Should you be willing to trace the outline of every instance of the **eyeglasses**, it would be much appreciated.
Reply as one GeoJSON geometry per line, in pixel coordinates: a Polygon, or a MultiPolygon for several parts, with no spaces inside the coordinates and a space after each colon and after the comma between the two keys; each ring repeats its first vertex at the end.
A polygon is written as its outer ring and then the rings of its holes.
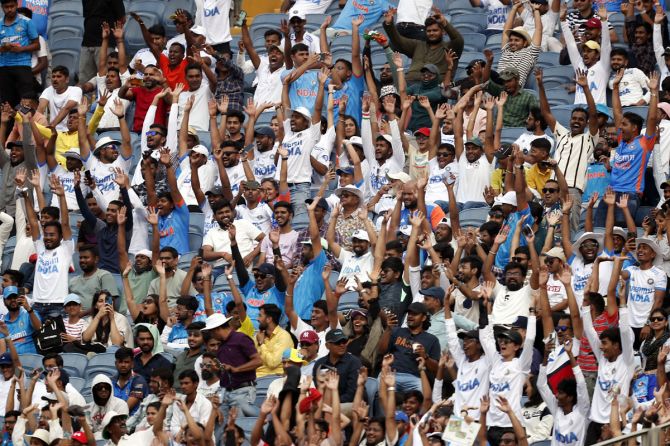
{"type": "Polygon", "coordinates": [[[489,217],[496,218],[501,218],[505,215],[501,212],[497,211],[498,212],[491,212],[489,213],[489,217]]]}
{"type": "Polygon", "coordinates": [[[572,328],[564,325],[558,325],[560,326],[556,326],[555,329],[556,332],[564,332],[572,328]]]}
{"type": "Polygon", "coordinates": [[[152,299],[144,299],[146,300],[142,301],[142,304],[148,305],[154,303],[154,300],[152,299]]]}
{"type": "Polygon", "coordinates": [[[304,342],[300,342],[300,347],[305,348],[307,348],[315,344],[315,343],[304,342]]]}
{"type": "Polygon", "coordinates": [[[553,188],[543,188],[542,191],[544,194],[549,193],[555,193],[559,191],[559,189],[553,188]]]}
{"type": "Polygon", "coordinates": [[[528,259],[524,257],[514,256],[512,258],[511,256],[511,261],[518,263],[520,263],[528,261],[528,259]]]}
{"type": "Polygon", "coordinates": [[[592,242],[585,242],[580,246],[587,248],[596,248],[600,245],[596,242],[590,241],[592,242]]]}
{"type": "Polygon", "coordinates": [[[650,317],[649,320],[651,322],[661,322],[666,320],[666,318],[659,316],[655,317],[650,317]]]}
{"type": "Polygon", "coordinates": [[[267,278],[267,274],[262,273],[254,272],[253,275],[256,280],[262,280],[266,278],[267,278]]]}
{"type": "Polygon", "coordinates": [[[162,133],[154,130],[150,130],[146,132],[145,135],[150,137],[153,136],[159,135],[161,136],[165,136],[162,133]]]}

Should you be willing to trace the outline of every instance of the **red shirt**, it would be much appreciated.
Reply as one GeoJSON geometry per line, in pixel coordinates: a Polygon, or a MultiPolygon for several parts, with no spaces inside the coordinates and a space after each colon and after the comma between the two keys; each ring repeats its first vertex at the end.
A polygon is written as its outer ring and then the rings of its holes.
{"type": "MultiPolygon", "coordinates": [[[[154,98],[162,89],[159,87],[153,90],[149,90],[144,87],[132,87],[131,91],[135,100],[135,111],[132,131],[137,132],[141,132],[143,123],[147,112],[154,98]]],[[[158,103],[154,123],[166,125],[167,104],[161,99],[158,103]]]]}
{"type": "Polygon", "coordinates": [[[174,89],[178,83],[182,83],[187,85],[185,71],[188,61],[187,59],[183,59],[180,64],[173,68],[169,68],[169,61],[168,57],[161,53],[159,60],[159,67],[165,77],[170,88],[174,89]]]}
{"type": "MultiPolygon", "coordinates": [[[[597,372],[598,366],[595,356],[589,343],[585,335],[583,336],[580,342],[580,352],[577,358],[577,362],[583,372],[597,372]]],[[[612,327],[617,326],[619,317],[618,310],[615,314],[610,316],[606,308],[602,313],[593,320],[593,325],[596,332],[599,336],[605,329],[612,327]]]]}

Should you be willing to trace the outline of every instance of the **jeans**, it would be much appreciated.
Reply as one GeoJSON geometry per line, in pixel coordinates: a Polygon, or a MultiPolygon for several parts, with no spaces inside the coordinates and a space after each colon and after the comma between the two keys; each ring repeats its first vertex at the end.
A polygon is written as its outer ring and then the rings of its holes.
{"type": "Polygon", "coordinates": [[[417,40],[425,40],[425,26],[419,24],[407,22],[401,22],[396,24],[396,28],[399,34],[404,37],[417,40]]]}
{"type": "Polygon", "coordinates": [[[308,222],[307,208],[304,200],[311,198],[310,183],[306,182],[302,183],[292,183],[289,187],[294,214],[292,221],[292,227],[297,231],[308,227],[309,220],[308,222]]]}
{"type": "Polygon", "coordinates": [[[256,387],[252,386],[248,386],[229,391],[222,389],[221,409],[226,417],[231,407],[237,406],[238,410],[242,412],[242,416],[248,417],[257,416],[259,415],[259,409],[255,406],[256,392],[256,387]]]}
{"type": "Polygon", "coordinates": [[[570,226],[573,233],[577,232],[579,228],[579,224],[581,216],[582,191],[576,188],[569,188],[568,191],[569,195],[573,197],[573,206],[571,210],[570,217],[570,226]]]}
{"type": "Polygon", "coordinates": [[[407,373],[396,373],[396,384],[397,392],[407,392],[413,390],[422,391],[421,382],[419,376],[407,373]]]}
{"type": "Polygon", "coordinates": [[[457,203],[457,204],[459,211],[476,208],[486,207],[490,206],[485,202],[481,202],[469,201],[470,202],[462,203],[457,203]]]}
{"type": "MultiPolygon", "coordinates": [[[[607,205],[602,199],[596,211],[594,226],[597,227],[604,227],[607,213],[607,205]]],[[[634,219],[640,204],[640,197],[635,193],[628,193],[628,210],[634,219]]],[[[622,222],[621,226],[625,227],[625,218],[622,211],[617,206],[615,209],[615,225],[622,222]]],[[[620,197],[625,193],[621,192],[616,192],[616,200],[618,201],[620,197]]]]}
{"type": "Polygon", "coordinates": [[[55,303],[54,304],[50,304],[34,303],[32,308],[33,308],[39,317],[41,321],[45,321],[48,317],[60,315],[64,318],[66,315],[64,311],[64,305],[55,303]]]}

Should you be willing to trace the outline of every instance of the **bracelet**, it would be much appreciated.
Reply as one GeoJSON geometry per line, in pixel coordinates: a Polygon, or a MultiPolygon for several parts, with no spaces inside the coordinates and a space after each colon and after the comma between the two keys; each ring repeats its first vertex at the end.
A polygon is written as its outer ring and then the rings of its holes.
{"type": "Polygon", "coordinates": [[[404,71],[404,68],[396,68],[397,73],[398,72],[400,72],[404,71]]]}
{"type": "Polygon", "coordinates": [[[387,387],[387,391],[394,391],[396,390],[395,387],[387,387]]]}
{"type": "Polygon", "coordinates": [[[489,255],[493,254],[494,255],[498,254],[497,253],[497,251],[489,251],[489,255]]]}
{"type": "Polygon", "coordinates": [[[281,157],[283,161],[284,159],[285,161],[289,159],[288,155],[287,157],[281,157]]]}
{"type": "Polygon", "coordinates": [[[232,280],[233,279],[233,275],[231,274],[227,275],[226,276],[226,277],[228,280],[232,280]]]}

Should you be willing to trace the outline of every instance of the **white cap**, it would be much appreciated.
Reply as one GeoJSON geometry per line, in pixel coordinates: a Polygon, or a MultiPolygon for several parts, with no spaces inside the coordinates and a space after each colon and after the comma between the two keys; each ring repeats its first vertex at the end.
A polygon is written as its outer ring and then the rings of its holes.
{"type": "Polygon", "coordinates": [[[35,438],[40,440],[44,442],[46,445],[50,444],[50,436],[49,431],[48,431],[44,429],[36,429],[32,435],[26,435],[26,441],[29,442],[31,438],[35,438]]]}
{"type": "Polygon", "coordinates": [[[104,147],[111,144],[121,145],[121,141],[113,139],[110,137],[106,136],[97,141],[94,151],[94,154],[104,147]]]}
{"type": "Polygon", "coordinates": [[[613,235],[617,235],[621,237],[626,241],[627,235],[626,231],[623,228],[618,226],[614,226],[612,230],[613,235]]]}
{"type": "Polygon", "coordinates": [[[652,264],[658,266],[663,262],[663,258],[662,253],[660,247],[657,242],[650,238],[646,237],[639,237],[635,239],[636,244],[636,248],[641,244],[646,244],[654,251],[656,255],[652,264]]]}
{"type": "Polygon", "coordinates": [[[517,201],[516,192],[512,191],[509,191],[502,196],[499,201],[500,204],[506,204],[517,207],[517,201]]]}
{"type": "Polygon", "coordinates": [[[357,145],[361,146],[363,145],[362,138],[358,136],[353,136],[349,138],[349,142],[353,145],[357,145]]]}
{"type": "Polygon", "coordinates": [[[392,136],[388,134],[380,134],[379,133],[378,138],[380,137],[387,141],[390,144],[394,143],[393,142],[392,136]]]}
{"type": "Polygon", "coordinates": [[[353,194],[357,196],[362,203],[363,199],[363,195],[362,191],[355,186],[351,184],[341,187],[335,190],[334,194],[340,199],[343,192],[347,192],[353,194]]]}
{"type": "Polygon", "coordinates": [[[404,225],[399,227],[397,232],[409,237],[411,234],[412,229],[411,225],[404,225]]]}
{"type": "Polygon", "coordinates": [[[311,122],[312,116],[311,117],[311,112],[305,107],[298,107],[294,109],[291,110],[304,116],[307,120],[311,122]]]}
{"type": "Polygon", "coordinates": [[[302,20],[306,20],[306,16],[305,12],[299,9],[293,9],[288,13],[289,21],[294,17],[297,17],[301,19],[302,20]]]}
{"type": "Polygon", "coordinates": [[[205,156],[209,156],[209,152],[207,148],[204,145],[198,144],[191,149],[191,151],[205,156]]]}
{"type": "Polygon", "coordinates": [[[219,313],[215,313],[207,317],[205,321],[205,327],[201,330],[211,330],[221,326],[225,324],[230,321],[233,317],[227,317],[219,313]]]}
{"type": "Polygon", "coordinates": [[[152,251],[151,251],[147,249],[142,249],[135,254],[135,256],[142,255],[147,257],[150,259],[152,259],[152,251]]]}
{"type": "Polygon", "coordinates": [[[190,29],[191,33],[199,35],[206,35],[205,27],[196,25],[191,28],[190,29]]]}
{"type": "Polygon", "coordinates": [[[403,184],[409,182],[411,179],[410,175],[402,171],[398,172],[392,173],[387,173],[387,177],[391,180],[398,180],[402,182],[403,184]]]}
{"type": "Polygon", "coordinates": [[[360,229],[355,231],[352,235],[352,239],[357,239],[365,241],[370,242],[369,236],[366,230],[365,230],[360,229]]]}

